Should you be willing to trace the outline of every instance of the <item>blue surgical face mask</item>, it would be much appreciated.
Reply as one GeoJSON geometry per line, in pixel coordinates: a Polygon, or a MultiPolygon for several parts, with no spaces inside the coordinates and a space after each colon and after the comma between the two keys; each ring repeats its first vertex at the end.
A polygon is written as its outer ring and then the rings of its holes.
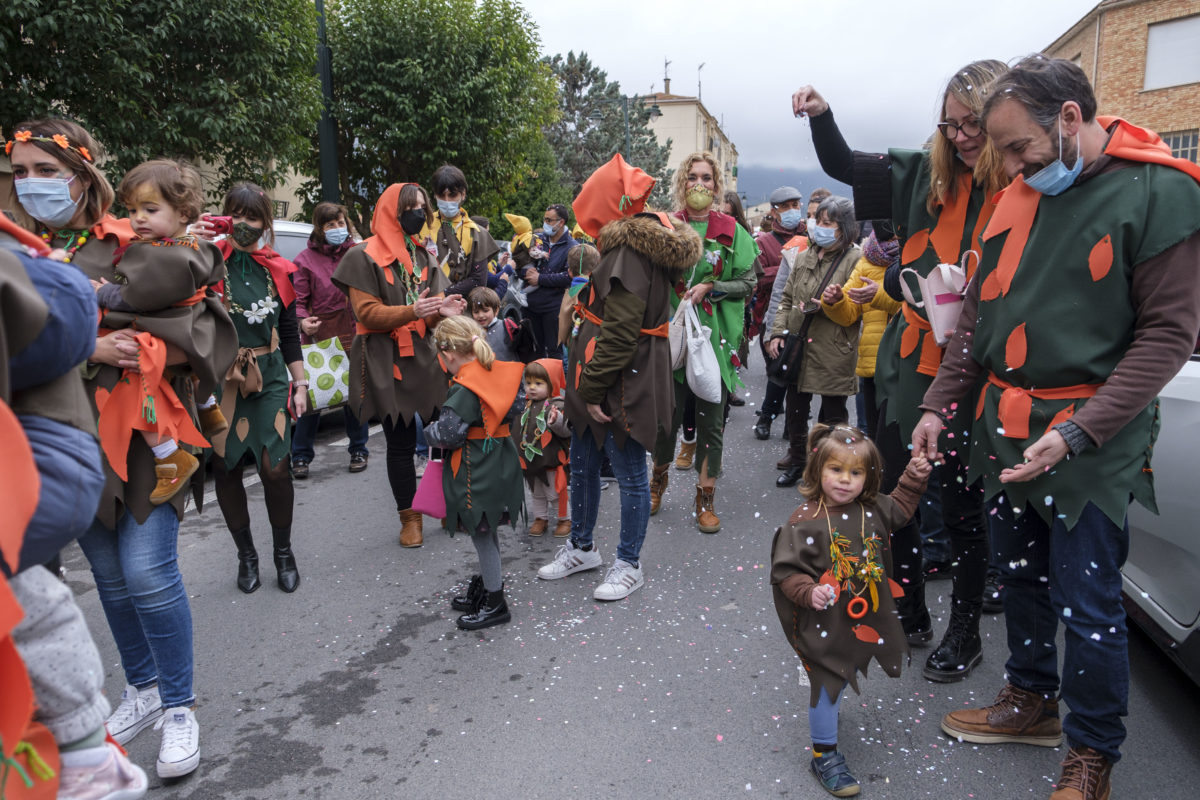
{"type": "Polygon", "coordinates": [[[1025,183],[1031,188],[1044,195],[1051,196],[1059,195],[1071,186],[1082,171],[1083,163],[1081,149],[1077,147],[1076,159],[1074,164],[1071,168],[1067,168],[1062,160],[1062,134],[1060,121],[1058,125],[1058,135],[1059,157],[1033,175],[1025,179],[1025,183]]]}
{"type": "Polygon", "coordinates": [[[438,199],[437,205],[440,215],[447,220],[456,218],[459,214],[460,206],[458,202],[447,201],[438,199]]]}
{"type": "Polygon", "coordinates": [[[339,227],[330,229],[324,231],[324,236],[327,243],[334,246],[341,245],[349,237],[348,227],[339,227]]]}
{"type": "Polygon", "coordinates": [[[549,237],[555,236],[556,228],[555,224],[551,223],[544,222],[542,229],[545,234],[549,237]]]}
{"type": "Polygon", "coordinates": [[[782,212],[779,216],[779,222],[782,227],[788,230],[794,230],[804,218],[804,212],[799,209],[789,209],[782,212]]]}
{"type": "Polygon", "coordinates": [[[816,225],[811,225],[808,229],[808,234],[814,244],[821,248],[826,248],[834,244],[838,237],[838,232],[836,228],[827,228],[816,225]]]}
{"type": "Polygon", "coordinates": [[[78,201],[71,198],[70,184],[76,177],[69,178],[24,178],[15,180],[14,184],[18,200],[25,211],[37,221],[51,228],[58,229],[68,224],[75,215],[84,198],[82,194],[78,201]]]}

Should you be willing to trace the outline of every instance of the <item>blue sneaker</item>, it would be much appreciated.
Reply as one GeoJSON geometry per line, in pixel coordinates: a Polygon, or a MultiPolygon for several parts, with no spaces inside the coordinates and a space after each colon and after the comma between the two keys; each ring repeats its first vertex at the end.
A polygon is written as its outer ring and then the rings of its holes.
{"type": "Polygon", "coordinates": [[[858,795],[861,788],[859,782],[850,772],[843,755],[837,751],[817,757],[813,756],[810,765],[810,769],[823,788],[831,794],[837,797],[848,797],[858,795]]]}

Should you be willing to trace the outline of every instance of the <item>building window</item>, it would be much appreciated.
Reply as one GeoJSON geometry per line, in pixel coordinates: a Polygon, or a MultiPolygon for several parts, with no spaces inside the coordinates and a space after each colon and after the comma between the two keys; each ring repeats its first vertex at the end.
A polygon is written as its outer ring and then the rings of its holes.
{"type": "Polygon", "coordinates": [[[1200,128],[1191,130],[1166,133],[1161,135],[1163,139],[1170,148],[1174,156],[1194,162],[1198,162],[1198,154],[1200,154],[1200,128]]]}
{"type": "Polygon", "coordinates": [[[1200,15],[1149,25],[1148,30],[1144,89],[1149,90],[1200,82],[1200,15]]]}
{"type": "Polygon", "coordinates": [[[278,219],[286,219],[288,213],[289,201],[273,200],[274,217],[278,219]]]}

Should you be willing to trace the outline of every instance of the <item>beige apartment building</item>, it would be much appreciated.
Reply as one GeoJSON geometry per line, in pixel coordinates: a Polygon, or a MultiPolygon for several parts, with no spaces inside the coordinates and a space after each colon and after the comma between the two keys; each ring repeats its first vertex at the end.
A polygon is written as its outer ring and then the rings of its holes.
{"type": "Polygon", "coordinates": [[[722,129],[717,119],[708,111],[699,98],[672,94],[670,90],[670,78],[665,78],[663,92],[649,95],[643,98],[647,105],[657,105],[661,113],[659,118],[651,120],[649,125],[660,143],[672,140],[668,164],[673,171],[687,154],[698,151],[707,151],[713,154],[722,168],[724,185],[728,189],[737,191],[737,149],[722,129]]]}
{"type": "Polygon", "coordinates": [[[1097,96],[1099,113],[1120,116],[1135,124],[1158,132],[1177,156],[1197,162],[1200,139],[1200,0],[1104,0],[1045,49],[1048,54],[1074,61],[1087,73],[1097,96]]]}

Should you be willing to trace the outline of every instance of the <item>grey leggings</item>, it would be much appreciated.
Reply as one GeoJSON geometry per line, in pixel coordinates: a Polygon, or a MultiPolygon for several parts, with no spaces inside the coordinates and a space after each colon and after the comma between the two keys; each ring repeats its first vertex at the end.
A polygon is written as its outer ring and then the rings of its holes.
{"type": "Polygon", "coordinates": [[[496,529],[489,527],[486,520],[480,523],[471,537],[479,558],[480,567],[484,588],[490,592],[496,592],[501,590],[503,585],[501,560],[498,537],[496,529]]]}

